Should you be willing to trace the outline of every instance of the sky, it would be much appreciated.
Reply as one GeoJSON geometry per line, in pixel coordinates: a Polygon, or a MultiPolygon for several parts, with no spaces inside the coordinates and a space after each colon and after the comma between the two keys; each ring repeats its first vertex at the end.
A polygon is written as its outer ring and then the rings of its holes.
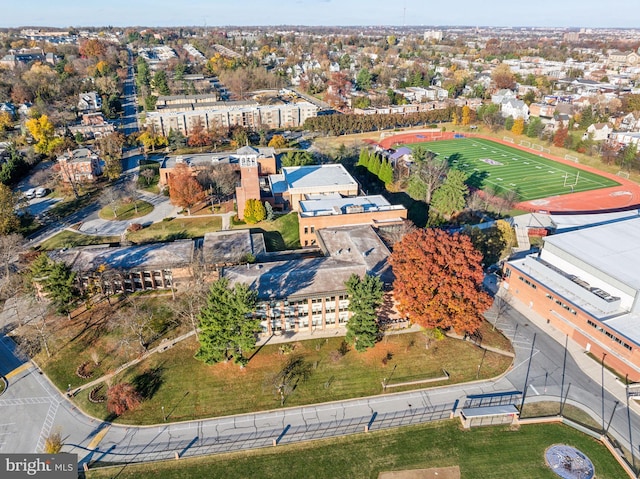
{"type": "Polygon", "coordinates": [[[387,25],[446,26],[458,25],[473,26],[531,26],[640,28],[640,11],[637,0],[511,0],[457,0],[450,2],[438,0],[209,0],[8,0],[0,12],[0,27],[37,26],[65,27],[100,26],[194,26],[313,25],[387,25]]]}

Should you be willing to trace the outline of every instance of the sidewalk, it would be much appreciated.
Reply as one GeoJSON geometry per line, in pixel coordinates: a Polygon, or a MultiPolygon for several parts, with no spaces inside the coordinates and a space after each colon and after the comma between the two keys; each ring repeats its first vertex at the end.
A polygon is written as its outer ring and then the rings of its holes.
{"type": "MultiPolygon", "coordinates": [[[[567,351],[585,374],[599,386],[602,386],[602,365],[588,356],[583,348],[569,338],[567,345],[567,351]]],[[[564,346],[567,336],[547,322],[544,318],[518,300],[514,300],[509,303],[515,309],[529,320],[536,326],[560,344],[564,346]]],[[[604,382],[605,389],[615,397],[622,404],[626,404],[626,388],[622,381],[616,376],[605,368],[604,373],[604,382]]],[[[634,400],[629,400],[630,407],[635,413],[640,414],[640,404],[634,400]]],[[[504,289],[500,288],[497,295],[503,295],[506,293],[504,289]]]]}

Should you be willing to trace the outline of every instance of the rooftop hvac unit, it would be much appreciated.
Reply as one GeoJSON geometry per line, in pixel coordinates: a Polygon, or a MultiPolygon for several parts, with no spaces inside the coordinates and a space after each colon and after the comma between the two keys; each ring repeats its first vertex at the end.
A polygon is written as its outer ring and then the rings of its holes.
{"type": "Polygon", "coordinates": [[[351,206],[346,206],[345,210],[347,214],[358,213],[363,213],[364,211],[364,207],[361,205],[349,205],[351,206]]]}

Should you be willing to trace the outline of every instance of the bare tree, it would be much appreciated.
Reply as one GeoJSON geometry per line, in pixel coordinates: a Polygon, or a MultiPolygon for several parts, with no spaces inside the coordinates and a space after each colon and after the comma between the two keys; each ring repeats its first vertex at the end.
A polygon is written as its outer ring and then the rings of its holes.
{"type": "Polygon", "coordinates": [[[416,229],[415,225],[409,220],[404,220],[401,224],[389,226],[384,228],[381,228],[380,231],[382,238],[389,246],[393,246],[397,242],[401,240],[406,234],[410,233],[416,229]]]}
{"type": "Polygon", "coordinates": [[[149,186],[152,180],[155,176],[155,171],[151,168],[146,168],[140,172],[140,174],[145,180],[147,186],[149,186]]]}
{"type": "Polygon", "coordinates": [[[19,341],[21,350],[30,357],[35,356],[40,350],[44,349],[48,357],[51,357],[51,351],[49,345],[50,333],[51,335],[50,326],[48,322],[49,308],[47,303],[34,300],[30,312],[31,318],[19,329],[20,337],[19,341]]]}
{"type": "Polygon", "coordinates": [[[140,348],[140,352],[144,353],[148,351],[148,346],[152,339],[151,337],[154,333],[151,324],[153,320],[153,311],[145,307],[138,301],[131,298],[127,298],[122,306],[114,316],[114,321],[111,326],[114,328],[121,328],[124,334],[122,342],[128,344],[130,340],[136,342],[140,348]]]}
{"type": "Polygon", "coordinates": [[[131,180],[124,183],[124,195],[128,198],[133,202],[134,206],[135,214],[138,215],[138,202],[140,198],[140,193],[137,188],[136,181],[131,180]]]}
{"type": "Polygon", "coordinates": [[[0,236],[0,262],[3,264],[0,267],[0,298],[4,297],[3,292],[11,288],[15,276],[15,265],[18,259],[18,255],[23,249],[23,239],[21,235],[14,233],[8,235],[0,236]]]}
{"type": "Polygon", "coordinates": [[[117,209],[119,201],[123,198],[123,194],[122,190],[112,187],[110,188],[105,188],[102,193],[100,201],[103,206],[109,206],[112,210],[114,218],[117,218],[117,209]]]}

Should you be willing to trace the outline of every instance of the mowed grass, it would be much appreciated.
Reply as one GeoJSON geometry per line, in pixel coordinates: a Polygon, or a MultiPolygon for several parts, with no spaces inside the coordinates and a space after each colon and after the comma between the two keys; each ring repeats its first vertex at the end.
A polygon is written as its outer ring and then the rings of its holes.
{"type": "Polygon", "coordinates": [[[335,478],[377,478],[380,472],[424,468],[459,466],[462,479],[503,479],[507,478],[530,479],[557,479],[557,475],[546,466],[544,456],[545,448],[558,443],[571,445],[587,455],[594,465],[598,479],[620,479],[627,475],[602,444],[590,437],[561,424],[526,425],[515,431],[505,427],[481,427],[466,431],[461,430],[457,420],[452,420],[415,426],[258,450],[175,461],[89,470],[88,479],[112,478],[127,479],[161,478],[165,479],[226,478],[328,479],[335,478]]]}
{"type": "Polygon", "coordinates": [[[113,206],[109,205],[103,207],[99,212],[99,218],[106,220],[120,220],[118,221],[128,220],[144,216],[152,212],[154,208],[152,204],[143,200],[136,200],[135,202],[131,201],[126,201],[119,202],[113,206]]]}
{"type": "Polygon", "coordinates": [[[44,241],[39,247],[40,250],[47,251],[64,248],[71,248],[80,246],[97,245],[102,244],[117,243],[121,240],[120,236],[104,236],[88,235],[68,230],[64,230],[60,232],[44,241]]]}
{"type": "Polygon", "coordinates": [[[222,218],[215,216],[213,217],[195,217],[175,218],[154,223],[147,227],[135,232],[131,232],[127,235],[127,239],[135,243],[157,242],[202,237],[206,232],[221,231],[222,218]]]}
{"type": "MultiPolygon", "coordinates": [[[[512,364],[512,358],[488,352],[483,356],[483,351],[470,343],[447,338],[432,344],[426,349],[426,338],[422,332],[388,336],[367,352],[361,354],[351,349],[344,355],[339,354],[343,337],[322,338],[292,343],[294,350],[285,355],[280,352],[280,344],[266,345],[260,348],[244,370],[232,362],[209,366],[193,358],[199,345],[193,337],[162,353],[154,355],[115,378],[113,384],[121,381],[136,383],[153,371],[155,389],[153,395],[144,401],[138,409],[124,413],[116,422],[131,424],[154,424],[162,422],[161,410],[164,405],[170,421],[190,420],[281,408],[280,396],[277,392],[277,375],[292,358],[302,358],[310,372],[308,380],[298,382],[296,387],[286,398],[285,407],[302,405],[379,394],[383,392],[382,382],[386,376],[392,383],[440,377],[444,368],[450,375],[450,380],[395,388],[394,392],[402,390],[457,383],[475,380],[478,364],[482,364],[479,379],[492,378],[502,373],[512,364]]],[[[97,418],[107,418],[105,406],[88,403],[86,390],[76,398],[81,407],[97,418]]]]}
{"type": "Polygon", "coordinates": [[[472,185],[481,189],[491,188],[498,193],[509,191],[517,192],[518,201],[527,201],[559,195],[605,188],[620,185],[614,180],[561,163],[550,160],[534,154],[487,140],[472,138],[409,144],[405,146],[414,149],[419,146],[436,153],[442,158],[446,158],[451,167],[461,170],[470,175],[472,185]],[[568,185],[574,185],[573,189],[568,185]]]}
{"type": "Polygon", "coordinates": [[[283,215],[276,216],[273,221],[263,221],[252,225],[248,224],[236,225],[233,229],[245,229],[250,228],[252,233],[262,233],[264,236],[266,249],[270,252],[278,251],[282,251],[300,248],[298,215],[294,212],[283,215]]]}

